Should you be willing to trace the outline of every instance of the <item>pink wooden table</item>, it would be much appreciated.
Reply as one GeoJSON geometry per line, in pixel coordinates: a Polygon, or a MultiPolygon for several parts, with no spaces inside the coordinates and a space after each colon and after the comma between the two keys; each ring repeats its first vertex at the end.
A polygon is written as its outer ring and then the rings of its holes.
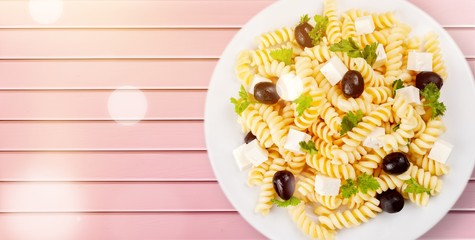
{"type": "MultiPolygon", "coordinates": [[[[82,0],[65,0],[57,19],[44,19],[35,5],[29,7],[27,0],[1,0],[0,8],[0,239],[91,240],[200,239],[264,239],[261,235],[242,219],[229,203],[219,188],[208,161],[203,132],[203,117],[205,96],[211,73],[226,44],[247,20],[274,1],[270,0],[196,0],[174,1],[130,0],[104,1],[82,0]],[[148,107],[142,121],[131,125],[112,120],[110,115],[111,93],[123,86],[134,86],[138,107],[148,107]],[[49,21],[46,25],[36,21],[49,21]]],[[[475,67],[475,0],[410,0],[438,20],[460,45],[473,71],[475,67]]],[[[475,238],[475,174],[462,197],[446,217],[422,238],[428,239],[475,238]]],[[[120,108],[125,103],[111,101],[120,108]]]]}

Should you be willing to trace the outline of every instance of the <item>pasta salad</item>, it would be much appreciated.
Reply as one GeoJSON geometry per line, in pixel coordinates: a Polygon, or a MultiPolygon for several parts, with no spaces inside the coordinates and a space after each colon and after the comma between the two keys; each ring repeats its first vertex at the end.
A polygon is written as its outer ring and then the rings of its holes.
{"type": "Polygon", "coordinates": [[[304,14],[291,26],[286,26],[263,34],[256,39],[256,48],[243,50],[237,57],[235,70],[241,86],[238,96],[230,98],[245,136],[244,143],[232,151],[240,171],[248,171],[247,185],[260,188],[255,211],[266,216],[274,206],[287,208],[296,226],[311,238],[333,239],[337,230],[357,226],[377,216],[379,212],[397,213],[403,208],[407,200],[419,206],[424,206],[441,191],[443,183],[440,177],[450,171],[446,163],[453,146],[439,137],[445,130],[442,118],[447,108],[439,98],[447,73],[436,33],[428,32],[422,36],[412,35],[410,26],[397,19],[394,12],[370,12],[359,9],[352,9],[339,14],[336,0],[324,0],[322,12],[313,16],[304,14]]]}

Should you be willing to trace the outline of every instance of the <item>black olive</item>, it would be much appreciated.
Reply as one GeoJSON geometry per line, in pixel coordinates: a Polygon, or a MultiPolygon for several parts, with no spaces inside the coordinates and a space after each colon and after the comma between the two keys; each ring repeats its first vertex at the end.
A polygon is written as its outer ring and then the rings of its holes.
{"type": "Polygon", "coordinates": [[[274,104],[278,102],[280,98],[280,97],[277,92],[275,84],[270,82],[261,82],[257,84],[256,84],[254,88],[254,96],[256,100],[262,103],[267,104],[274,104]]]}
{"type": "Polygon", "coordinates": [[[295,190],[295,179],[294,175],[290,172],[286,170],[282,170],[284,171],[279,171],[274,174],[273,179],[273,186],[275,191],[278,195],[280,197],[284,200],[287,200],[291,198],[295,190]]]}
{"type": "Polygon", "coordinates": [[[360,72],[352,70],[351,70],[347,72],[346,73],[341,81],[341,87],[344,95],[347,97],[357,98],[358,97],[363,93],[364,89],[364,80],[360,72]]]}
{"type": "Polygon", "coordinates": [[[311,38],[310,39],[309,32],[310,32],[314,29],[313,28],[309,23],[305,22],[300,24],[295,28],[295,33],[294,31],[295,38],[298,44],[303,48],[307,47],[308,48],[314,47],[314,45],[311,38]]]}
{"type": "Polygon", "coordinates": [[[426,86],[432,82],[433,83],[440,89],[442,88],[443,84],[443,79],[437,73],[433,72],[421,72],[417,74],[416,79],[416,87],[421,90],[423,90],[426,86]]]}
{"type": "Polygon", "coordinates": [[[394,190],[389,190],[377,195],[377,199],[380,201],[380,205],[379,205],[383,211],[390,213],[394,213],[398,212],[402,210],[405,202],[403,197],[398,191],[394,190]]]}
{"type": "Polygon", "coordinates": [[[256,136],[250,131],[251,132],[248,132],[244,139],[245,143],[247,144],[254,140],[255,138],[256,140],[256,136]]]}
{"type": "Polygon", "coordinates": [[[410,165],[409,161],[405,155],[404,153],[399,152],[395,152],[387,155],[383,158],[383,169],[386,173],[393,174],[401,174],[408,170],[408,169],[410,165]]]}

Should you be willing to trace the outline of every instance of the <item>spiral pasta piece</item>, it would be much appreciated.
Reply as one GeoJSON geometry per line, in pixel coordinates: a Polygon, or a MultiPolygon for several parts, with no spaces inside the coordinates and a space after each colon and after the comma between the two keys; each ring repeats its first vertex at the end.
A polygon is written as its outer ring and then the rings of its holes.
{"type": "Polygon", "coordinates": [[[287,42],[291,42],[295,40],[294,31],[294,29],[290,27],[284,27],[271,32],[265,33],[258,37],[257,40],[257,44],[259,49],[263,49],[268,48],[282,44],[287,42]]]}
{"type": "Polygon", "coordinates": [[[371,14],[373,21],[375,25],[376,29],[380,29],[391,28],[395,25],[396,21],[393,13],[391,12],[384,12],[386,13],[381,13],[377,14],[375,13],[371,14]]]}
{"type": "Polygon", "coordinates": [[[257,103],[254,106],[254,107],[267,125],[273,142],[278,148],[283,148],[286,141],[289,130],[293,123],[293,118],[283,118],[280,114],[280,109],[279,105],[269,105],[257,103]]]}
{"type": "Polygon", "coordinates": [[[350,69],[353,70],[360,72],[363,77],[365,84],[365,86],[372,87],[385,86],[385,82],[383,77],[379,75],[375,74],[374,70],[371,67],[363,58],[354,58],[353,60],[352,58],[352,62],[350,65],[350,69]]]}
{"type": "Polygon", "coordinates": [[[347,98],[343,93],[339,86],[332,86],[327,92],[327,98],[333,106],[335,106],[339,111],[345,112],[361,110],[363,114],[367,114],[373,110],[376,106],[369,101],[365,100],[364,97],[356,98],[347,98]]]}
{"type": "Polygon", "coordinates": [[[325,0],[324,3],[324,8],[323,15],[327,17],[328,17],[328,24],[326,30],[326,35],[330,44],[332,44],[340,42],[342,36],[341,31],[341,24],[338,18],[337,5],[335,0],[325,0]]]}
{"type": "Polygon", "coordinates": [[[344,39],[348,39],[350,38],[355,39],[357,38],[356,31],[354,23],[354,19],[353,21],[350,17],[343,17],[342,22],[342,38],[344,39]]]}
{"type": "Polygon", "coordinates": [[[423,133],[417,138],[413,139],[409,147],[410,152],[413,153],[420,155],[425,155],[428,151],[432,147],[434,143],[438,138],[445,130],[443,123],[440,118],[436,118],[438,119],[433,119],[429,120],[423,133]]]}
{"type": "Polygon", "coordinates": [[[251,50],[249,51],[251,59],[251,66],[258,66],[262,65],[269,64],[273,61],[273,59],[270,55],[270,52],[272,52],[268,49],[259,49],[255,50],[251,50]]]}
{"type": "Polygon", "coordinates": [[[385,76],[390,83],[397,77],[401,70],[402,63],[404,50],[403,42],[404,44],[405,33],[404,29],[398,26],[394,28],[390,31],[390,35],[388,37],[388,43],[385,47],[386,55],[387,53],[386,70],[385,76]]]}
{"type": "Polygon", "coordinates": [[[320,63],[324,63],[329,60],[333,55],[334,57],[334,53],[330,51],[327,45],[324,45],[320,44],[310,48],[305,48],[303,52],[302,51],[301,56],[308,57],[312,60],[317,60],[319,64],[320,63]]]}
{"type": "Polygon", "coordinates": [[[241,51],[237,58],[237,62],[235,68],[236,77],[240,80],[241,84],[245,86],[246,89],[249,85],[250,85],[253,80],[255,73],[252,67],[251,66],[251,59],[249,51],[241,51]]]}
{"type": "Polygon", "coordinates": [[[333,136],[330,129],[326,124],[321,118],[319,118],[314,122],[313,122],[309,129],[312,134],[327,143],[332,143],[333,141],[333,136]]]}
{"type": "Polygon", "coordinates": [[[314,188],[316,172],[316,168],[306,167],[301,173],[298,177],[298,180],[295,188],[297,196],[298,195],[302,198],[307,200],[308,201],[312,202],[316,202],[316,194],[314,188]]]}
{"type": "Polygon", "coordinates": [[[269,78],[280,77],[285,74],[287,74],[291,72],[291,66],[286,65],[284,62],[280,62],[276,60],[271,61],[273,62],[267,63],[263,65],[258,66],[258,73],[264,77],[269,78]]]}
{"type": "Polygon", "coordinates": [[[351,165],[338,165],[331,163],[330,159],[326,158],[319,154],[312,155],[306,155],[306,163],[310,166],[323,174],[334,178],[338,178],[343,180],[348,179],[356,179],[356,173],[354,167],[351,165]]]}
{"type": "Polygon", "coordinates": [[[424,46],[426,51],[433,54],[433,59],[432,63],[433,67],[433,71],[440,75],[444,80],[447,79],[447,73],[446,69],[441,52],[437,33],[431,32],[424,37],[424,46]]]}
{"type": "Polygon", "coordinates": [[[375,31],[374,32],[367,34],[359,35],[358,38],[361,46],[364,47],[367,45],[370,45],[374,43],[379,43],[387,46],[388,42],[389,31],[386,29],[387,30],[375,31]]]}
{"type": "Polygon", "coordinates": [[[335,238],[335,233],[327,228],[317,223],[310,218],[305,211],[305,204],[300,204],[296,206],[289,207],[289,213],[299,229],[301,229],[304,234],[309,236],[314,239],[321,239],[330,240],[335,238]]]}
{"type": "Polygon", "coordinates": [[[337,229],[349,228],[360,225],[361,223],[369,221],[369,219],[376,217],[378,213],[382,211],[378,206],[380,201],[375,198],[372,198],[359,208],[342,212],[338,212],[327,216],[320,216],[319,221],[322,225],[327,227],[332,230],[337,229]]]}
{"type": "Polygon", "coordinates": [[[285,160],[281,158],[274,158],[270,167],[268,171],[264,175],[264,179],[263,179],[258,199],[258,202],[254,211],[260,213],[263,215],[268,215],[272,206],[271,200],[275,198],[276,194],[273,187],[273,177],[276,172],[279,171],[285,170],[286,164],[285,160]]]}
{"type": "Polygon", "coordinates": [[[409,158],[414,164],[435,176],[441,176],[447,174],[449,171],[449,167],[446,165],[442,163],[433,160],[429,158],[428,159],[428,154],[422,156],[420,155],[413,155],[409,158]]]}
{"type": "Polygon", "coordinates": [[[332,210],[336,209],[340,207],[343,201],[343,199],[339,196],[328,196],[318,195],[317,193],[316,200],[325,207],[332,210]]]}
{"type": "Polygon", "coordinates": [[[270,157],[267,161],[257,166],[252,166],[251,170],[249,172],[248,176],[248,180],[247,182],[250,187],[254,186],[258,186],[261,185],[264,179],[264,177],[265,173],[269,170],[270,166],[272,163],[273,159],[271,158],[270,157]]]}
{"type": "Polygon", "coordinates": [[[274,144],[271,137],[269,128],[268,126],[253,105],[249,105],[243,112],[241,117],[247,128],[251,130],[251,131],[256,137],[259,141],[261,145],[267,148],[271,147],[274,144]]]}

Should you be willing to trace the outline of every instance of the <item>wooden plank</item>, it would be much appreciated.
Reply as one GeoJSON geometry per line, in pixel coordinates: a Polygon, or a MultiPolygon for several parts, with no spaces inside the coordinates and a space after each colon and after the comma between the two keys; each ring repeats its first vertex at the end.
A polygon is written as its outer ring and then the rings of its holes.
{"type": "MultiPolygon", "coordinates": [[[[75,29],[44,29],[40,30],[24,29],[5,29],[0,31],[0,59],[26,59],[61,58],[65,59],[72,58],[189,58],[215,58],[219,57],[227,44],[238,30],[234,29],[111,29],[107,30],[75,29]]],[[[465,55],[475,55],[475,45],[471,43],[475,38],[475,28],[451,28],[447,30],[452,36],[462,49],[465,55]]]]}
{"type": "Polygon", "coordinates": [[[93,214],[0,214],[0,239],[33,240],[80,240],[89,239],[93,240],[110,239],[118,240],[145,239],[248,239],[266,239],[255,230],[236,212],[218,212],[214,213],[151,213],[105,214],[101,213],[93,214]]]}
{"type": "Polygon", "coordinates": [[[0,181],[215,181],[216,179],[211,168],[209,160],[206,151],[160,151],[156,152],[0,152],[0,181]]]}
{"type": "MultiPolygon", "coordinates": [[[[0,79],[0,90],[35,89],[115,89],[120,86],[134,86],[140,89],[207,89],[212,73],[217,62],[217,59],[198,59],[194,60],[186,59],[180,60],[19,60],[15,61],[9,60],[0,60],[0,71],[3,75],[0,79]]],[[[475,73],[475,59],[468,59],[473,73],[475,73]]]]}
{"type": "Polygon", "coordinates": [[[32,182],[28,183],[4,182],[0,184],[0,192],[3,196],[0,200],[0,212],[118,212],[124,212],[171,211],[233,211],[234,209],[226,198],[216,182],[188,182],[184,183],[176,182],[148,182],[132,183],[128,182],[112,183],[102,183],[98,182],[92,183],[38,183],[32,182]]]}
{"type": "MultiPolygon", "coordinates": [[[[211,168],[206,151],[168,151],[142,152],[137,152],[0,152],[0,181],[217,181],[211,168]]],[[[475,171],[473,172],[471,180],[475,180],[475,171]]]]}
{"type": "MultiPolygon", "coordinates": [[[[144,239],[266,239],[253,228],[236,212],[226,212],[204,213],[195,212],[193,213],[95,213],[81,214],[77,213],[59,214],[13,214],[9,213],[0,215],[0,238],[4,239],[27,240],[35,239],[48,240],[55,240],[112,239],[119,240],[144,239]]],[[[451,212],[440,222],[420,239],[475,239],[475,231],[466,230],[472,228],[472,223],[475,219],[475,215],[469,212],[451,212]]]]}
{"type": "MultiPolygon", "coordinates": [[[[0,102],[11,103],[4,106],[0,114],[0,120],[111,120],[107,103],[113,91],[112,90],[96,91],[5,91],[0,94],[0,102]]],[[[177,119],[203,119],[204,109],[206,94],[206,90],[194,90],[190,91],[180,90],[151,90],[147,91],[142,91],[147,101],[147,111],[144,119],[150,120],[177,119]]]]}
{"type": "Polygon", "coordinates": [[[206,89],[209,83],[209,80],[217,62],[217,59],[190,59],[170,60],[137,60],[44,60],[38,61],[32,60],[12,61],[6,60],[0,61],[0,71],[3,75],[0,79],[0,89],[115,89],[120,86],[134,86],[140,89],[177,89],[181,88],[194,89],[206,89]]]}
{"type": "MultiPolygon", "coordinates": [[[[144,60],[124,61],[87,61],[83,60],[39,61],[35,60],[13,61],[4,60],[0,62],[0,72],[4,73],[4,77],[0,78],[0,90],[40,89],[48,89],[52,90],[63,89],[69,90],[74,89],[86,90],[91,89],[107,90],[116,88],[120,86],[134,86],[140,89],[206,89],[217,60],[156,60],[148,61],[144,60]],[[132,71],[134,72],[134,77],[129,76],[132,71]],[[181,71],[181,69],[190,69],[190,71],[181,71]],[[176,72],[182,73],[176,77],[176,72]],[[35,81],[30,80],[35,77],[35,81]]],[[[475,74],[475,59],[469,59],[468,63],[475,74]]]]}
{"type": "Polygon", "coordinates": [[[472,212],[449,212],[437,225],[424,235],[423,235],[421,239],[433,240],[434,239],[475,239],[475,232],[473,229],[473,224],[472,224],[475,219],[475,214],[472,212]]]}
{"type": "MultiPolygon", "coordinates": [[[[0,182],[0,193],[2,197],[0,201],[0,212],[131,212],[140,212],[187,211],[235,211],[227,200],[217,182],[213,181],[207,182],[128,182],[124,179],[120,182],[0,182]]],[[[464,192],[452,210],[463,211],[475,211],[475,183],[469,182],[464,192]]],[[[22,170],[24,174],[32,173],[31,169],[22,170]]],[[[243,179],[243,186],[246,181],[243,179]]],[[[257,194],[255,197],[257,202],[257,194]]]]}
{"type": "Polygon", "coordinates": [[[73,27],[91,27],[93,28],[104,27],[108,28],[113,27],[166,27],[239,27],[258,12],[274,2],[274,1],[174,1],[155,1],[139,0],[117,1],[73,0],[64,1],[63,8],[63,14],[57,21],[51,25],[42,25],[34,21],[29,15],[27,1],[5,0],[0,2],[0,27],[49,27],[49,26],[66,28],[73,27]]]}
{"type": "MultiPolygon", "coordinates": [[[[109,28],[114,27],[240,27],[253,16],[266,7],[275,2],[271,0],[239,1],[195,1],[152,1],[138,0],[116,1],[70,0],[64,1],[63,14],[56,22],[50,25],[42,25],[34,21],[28,13],[28,1],[4,0],[0,3],[0,28],[23,27],[31,28],[44,27],[105,27],[109,28]],[[85,14],[89,17],[84,18],[85,14]]],[[[475,5],[472,0],[455,0],[450,2],[442,0],[433,1],[411,0],[417,6],[421,8],[432,16],[443,25],[460,25],[475,24],[475,17],[470,14],[457,14],[466,9],[474,9],[475,5]]]]}
{"type": "Polygon", "coordinates": [[[140,122],[131,126],[123,125],[108,121],[104,122],[90,121],[92,122],[39,122],[25,121],[21,122],[15,121],[11,122],[5,121],[0,124],[0,151],[31,150],[40,150],[44,151],[53,150],[92,150],[96,151],[101,150],[205,150],[203,127],[203,121],[184,121],[172,122],[168,121],[150,122],[140,122]]]}

